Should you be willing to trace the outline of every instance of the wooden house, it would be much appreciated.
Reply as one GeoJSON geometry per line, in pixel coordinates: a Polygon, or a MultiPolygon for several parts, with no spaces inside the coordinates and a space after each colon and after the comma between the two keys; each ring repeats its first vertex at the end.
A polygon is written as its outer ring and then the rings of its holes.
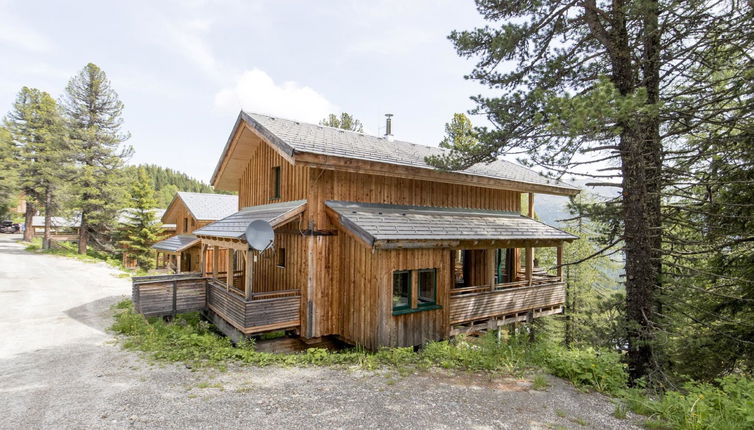
{"type": "Polygon", "coordinates": [[[168,227],[171,234],[165,239],[152,246],[157,252],[157,267],[166,267],[175,273],[213,271],[211,266],[199,267],[203,260],[211,265],[213,258],[203,258],[200,254],[201,247],[198,238],[192,234],[193,230],[200,228],[234,213],[238,210],[238,198],[234,195],[186,192],[177,192],[167,209],[160,215],[164,227],[168,227]]]}
{"type": "Polygon", "coordinates": [[[138,311],[154,315],[200,308],[224,331],[235,338],[272,330],[288,329],[308,340],[330,335],[372,349],[384,346],[411,346],[482,328],[496,328],[507,323],[562,312],[565,294],[560,267],[547,271],[534,266],[534,247],[554,247],[560,263],[563,244],[576,237],[521,214],[522,193],[529,194],[528,215],[532,214],[533,193],[576,195],[579,189],[504,160],[475,165],[463,171],[441,171],[426,164],[425,157],[441,153],[441,149],[380,137],[241,111],[210,181],[216,189],[238,191],[238,212],[192,231],[204,249],[213,249],[213,271],[171,279],[144,278],[134,280],[134,300],[138,311]],[[245,234],[246,227],[256,219],[266,220],[275,230],[274,244],[265,252],[250,251],[245,234]],[[226,254],[224,275],[217,259],[226,254]]]}
{"type": "MultiPolygon", "coordinates": [[[[77,241],[78,239],[80,226],[80,216],[67,217],[54,216],[50,218],[51,239],[58,241],[77,241]]],[[[32,216],[32,226],[35,236],[40,237],[44,237],[45,225],[45,216],[39,215],[32,216]]]]}

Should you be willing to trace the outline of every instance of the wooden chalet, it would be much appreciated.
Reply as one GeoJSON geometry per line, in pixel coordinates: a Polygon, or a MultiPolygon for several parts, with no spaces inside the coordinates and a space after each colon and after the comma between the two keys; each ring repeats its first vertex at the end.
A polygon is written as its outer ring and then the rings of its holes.
{"type": "MultiPolygon", "coordinates": [[[[53,216],[50,221],[51,239],[58,241],[78,241],[80,225],[80,216],[67,217],[53,216]]],[[[32,216],[32,225],[34,236],[43,237],[45,229],[45,216],[40,215],[32,216]]]]}
{"type": "MultiPolygon", "coordinates": [[[[165,267],[175,273],[196,272],[211,272],[213,257],[200,256],[201,248],[199,239],[191,233],[194,229],[200,228],[234,213],[238,210],[238,197],[234,195],[205,193],[183,192],[177,192],[167,209],[161,215],[161,220],[165,228],[172,233],[165,239],[151,246],[156,250],[157,267],[165,267]],[[205,267],[199,267],[204,261],[205,267]]],[[[222,263],[226,261],[223,256],[222,263]]]]}
{"type": "Polygon", "coordinates": [[[169,278],[137,278],[134,282],[135,309],[151,316],[187,310],[202,310],[220,329],[235,338],[273,330],[291,330],[307,340],[333,335],[349,343],[373,349],[383,346],[412,346],[482,328],[496,328],[507,323],[562,312],[566,293],[559,268],[548,271],[534,266],[534,247],[556,247],[559,264],[564,243],[577,238],[521,214],[522,193],[529,193],[528,215],[532,215],[533,194],[577,195],[579,189],[504,160],[475,165],[463,171],[442,171],[425,164],[425,157],[443,150],[396,140],[241,111],[211,179],[214,188],[239,192],[237,213],[192,230],[203,249],[212,249],[212,270],[169,278]],[[272,247],[264,252],[251,251],[244,236],[247,225],[258,218],[268,221],[276,233],[272,247]],[[227,255],[224,265],[218,258],[227,255]]]}

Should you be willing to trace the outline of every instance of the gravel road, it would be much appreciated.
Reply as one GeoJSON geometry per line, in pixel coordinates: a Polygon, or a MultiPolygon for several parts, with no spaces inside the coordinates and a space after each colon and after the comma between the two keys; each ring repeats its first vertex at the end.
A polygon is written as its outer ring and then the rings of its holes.
{"type": "Polygon", "coordinates": [[[622,420],[611,417],[614,407],[610,400],[596,393],[581,393],[563,381],[551,377],[546,391],[530,390],[528,381],[466,374],[427,373],[402,377],[391,373],[326,368],[276,368],[232,367],[227,371],[193,370],[181,365],[151,365],[135,353],[121,350],[106,331],[111,322],[111,305],[130,292],[130,281],[116,277],[119,272],[103,264],[84,263],[67,258],[27,253],[15,240],[18,236],[0,235],[0,358],[0,429],[73,428],[77,429],[300,428],[343,428],[584,429],[639,429],[634,419],[622,420]]]}

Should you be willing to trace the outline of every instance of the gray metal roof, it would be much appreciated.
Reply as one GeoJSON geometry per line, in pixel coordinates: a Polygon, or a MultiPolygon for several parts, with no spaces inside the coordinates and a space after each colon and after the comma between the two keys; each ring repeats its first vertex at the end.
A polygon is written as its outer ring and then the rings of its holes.
{"type": "MultiPolygon", "coordinates": [[[[68,228],[73,228],[80,227],[81,218],[79,215],[70,218],[62,217],[57,217],[55,216],[51,217],[51,227],[68,228]]],[[[32,227],[44,227],[45,223],[45,216],[32,216],[32,227]]]]}
{"type": "Polygon", "coordinates": [[[174,236],[156,243],[152,247],[153,249],[170,252],[180,252],[197,244],[200,240],[196,236],[189,234],[180,235],[174,236]]]}
{"type": "MultiPolygon", "coordinates": [[[[426,169],[437,170],[425,162],[426,156],[443,154],[445,150],[441,148],[426,146],[398,140],[388,140],[383,137],[370,136],[366,134],[268,116],[260,114],[242,112],[241,116],[251,126],[290,155],[296,152],[303,152],[365,160],[426,169]]],[[[503,160],[497,160],[490,163],[479,163],[459,172],[471,175],[559,188],[571,192],[579,188],[557,180],[547,178],[528,168],[503,160]]]]}
{"type": "Polygon", "coordinates": [[[301,212],[306,204],[306,200],[297,200],[243,208],[242,210],[231,215],[223,219],[207,225],[193,232],[195,235],[212,237],[231,238],[245,240],[245,231],[249,224],[254,220],[261,219],[269,222],[274,228],[288,220],[291,216],[301,212]]]}
{"type": "Polygon", "coordinates": [[[189,210],[197,220],[218,220],[226,217],[238,211],[238,196],[234,195],[188,192],[176,192],[189,210]]]}
{"type": "Polygon", "coordinates": [[[341,223],[373,246],[378,241],[429,241],[448,240],[457,241],[466,240],[553,241],[578,239],[577,237],[565,232],[514,212],[472,209],[393,205],[336,201],[326,201],[325,204],[339,216],[341,223]]]}

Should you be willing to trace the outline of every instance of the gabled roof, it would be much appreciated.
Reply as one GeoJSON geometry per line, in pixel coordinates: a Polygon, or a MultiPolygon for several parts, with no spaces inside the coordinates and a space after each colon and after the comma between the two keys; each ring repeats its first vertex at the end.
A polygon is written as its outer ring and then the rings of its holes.
{"type": "Polygon", "coordinates": [[[337,223],[368,245],[379,248],[402,247],[425,247],[422,242],[445,242],[449,248],[462,241],[507,241],[518,244],[528,242],[553,243],[578,239],[575,236],[514,212],[473,209],[394,205],[333,201],[326,201],[325,205],[337,216],[337,223]]]}
{"type": "Polygon", "coordinates": [[[200,240],[196,236],[189,234],[182,235],[177,235],[153,244],[151,248],[161,251],[172,252],[176,253],[181,252],[197,244],[200,240]]]}
{"type": "MultiPolygon", "coordinates": [[[[446,150],[436,147],[432,147],[355,132],[252,113],[247,113],[242,111],[216,168],[211,181],[214,186],[230,183],[232,178],[225,179],[223,175],[227,163],[243,164],[243,157],[248,155],[249,151],[232,145],[241,124],[245,124],[287,158],[294,161],[304,161],[303,153],[331,157],[336,157],[411,168],[435,173],[436,180],[442,182],[441,177],[446,177],[447,181],[458,180],[462,178],[484,178],[491,180],[501,188],[506,184],[526,185],[534,192],[571,195],[578,194],[579,188],[560,181],[547,178],[532,170],[504,160],[499,160],[489,163],[480,163],[461,171],[447,172],[434,168],[425,162],[426,156],[443,154],[446,150]]],[[[334,161],[330,158],[325,163],[334,161]]]]}
{"type": "Polygon", "coordinates": [[[213,221],[221,219],[230,215],[238,210],[238,195],[233,195],[206,193],[184,192],[178,191],[166,210],[162,220],[165,222],[169,219],[178,201],[182,202],[197,221],[213,221]]]}
{"type": "Polygon", "coordinates": [[[196,236],[226,238],[237,239],[245,241],[245,231],[249,224],[254,220],[262,219],[271,224],[273,228],[286,223],[305,209],[306,205],[306,200],[291,201],[248,207],[223,219],[207,225],[193,232],[196,236]]]}

